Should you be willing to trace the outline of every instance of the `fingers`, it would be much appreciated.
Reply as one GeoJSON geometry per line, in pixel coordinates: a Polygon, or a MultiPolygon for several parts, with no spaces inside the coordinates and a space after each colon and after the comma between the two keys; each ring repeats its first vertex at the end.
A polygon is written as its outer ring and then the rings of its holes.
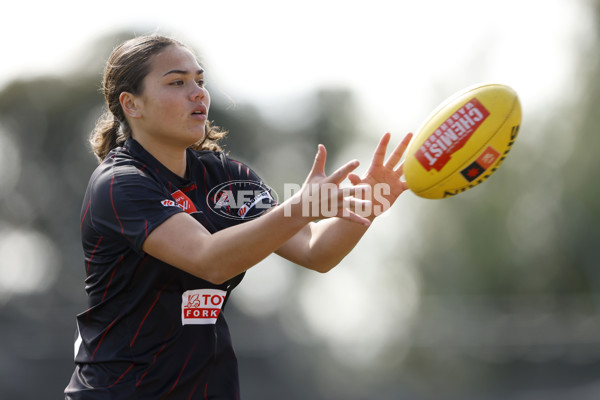
{"type": "Polygon", "coordinates": [[[394,171],[400,178],[403,175],[404,163],[403,161],[394,171]]]}
{"type": "Polygon", "coordinates": [[[355,190],[346,190],[349,188],[345,188],[343,197],[339,199],[341,207],[337,211],[336,217],[345,219],[368,226],[371,222],[367,217],[372,214],[373,205],[372,201],[362,198],[356,196],[355,190]]]}
{"type": "MultiPolygon", "coordinates": [[[[403,164],[396,168],[396,166],[401,160],[413,136],[413,133],[408,133],[398,145],[394,149],[384,164],[387,149],[392,135],[388,132],[383,135],[377,146],[372,159],[372,166],[382,166],[397,171],[401,176],[403,169],[403,164]]],[[[348,177],[353,184],[358,184],[361,180],[356,174],[349,174],[360,165],[356,159],[345,164],[330,175],[328,181],[338,184],[348,177]]],[[[318,175],[325,176],[325,168],[327,153],[324,145],[320,144],[309,176],[314,176],[318,175]]]]}
{"type": "Polygon", "coordinates": [[[363,200],[363,199],[371,197],[372,188],[370,185],[366,184],[359,183],[359,184],[353,186],[341,188],[338,189],[338,200],[348,199],[352,200],[353,199],[363,200]]]}
{"type": "Polygon", "coordinates": [[[358,167],[360,163],[356,159],[347,163],[335,171],[329,176],[328,181],[337,185],[338,185],[347,178],[351,171],[352,171],[358,167]]]}
{"type": "Polygon", "coordinates": [[[408,189],[406,182],[402,180],[404,165],[402,158],[413,136],[411,133],[407,134],[391,153],[385,161],[387,148],[391,139],[391,133],[385,133],[380,140],[375,150],[369,169],[363,178],[352,172],[360,165],[356,159],[345,164],[328,176],[325,173],[325,168],[327,153],[324,145],[319,145],[311,171],[303,188],[303,201],[317,207],[310,215],[316,218],[328,218],[336,216],[367,225],[371,222],[364,216],[370,216],[372,207],[387,209],[401,193],[408,189]],[[392,192],[387,193],[385,198],[375,204],[370,200],[372,195],[364,190],[374,190],[380,183],[393,188],[392,192]],[[343,189],[338,186],[348,177],[352,187],[343,189]]]}
{"type": "Polygon", "coordinates": [[[384,134],[379,143],[373,155],[372,164],[377,166],[382,165],[384,161],[386,152],[391,136],[389,132],[384,134]]]}
{"type": "Polygon", "coordinates": [[[353,185],[357,185],[361,183],[362,183],[362,179],[357,175],[353,173],[348,174],[348,178],[351,184],[353,185]]]}
{"type": "Polygon", "coordinates": [[[338,217],[344,218],[357,223],[363,224],[368,226],[371,223],[368,217],[373,214],[374,204],[372,200],[372,188],[368,185],[363,184],[349,188],[344,188],[344,197],[340,199],[342,201],[343,207],[338,213],[338,217]]]}
{"type": "Polygon", "coordinates": [[[373,203],[370,199],[370,186],[366,185],[359,185],[355,187],[340,188],[332,182],[323,184],[316,183],[304,185],[297,201],[302,203],[301,210],[303,217],[309,217],[317,219],[338,217],[350,220],[357,223],[366,224],[370,224],[369,220],[365,217],[370,215],[373,208],[373,203]]]}
{"type": "Polygon", "coordinates": [[[317,153],[314,160],[312,168],[308,176],[324,175],[324,172],[327,154],[325,146],[319,143],[317,153]]]}
{"type": "MultiPolygon", "coordinates": [[[[313,177],[319,176],[323,177],[326,176],[325,169],[327,154],[326,147],[320,144],[312,167],[307,180],[313,177]]],[[[345,164],[339,168],[328,177],[327,181],[332,183],[339,184],[347,177],[349,173],[358,167],[360,163],[356,159],[345,164]]]]}
{"type": "MultiPolygon", "coordinates": [[[[385,163],[385,167],[389,168],[394,169],[396,165],[401,159],[412,138],[412,133],[408,133],[403,139],[395,148],[390,155],[389,159],[385,163]]],[[[402,170],[402,164],[396,171],[400,170],[400,173],[402,170]]]]}
{"type": "Polygon", "coordinates": [[[347,209],[343,209],[345,210],[340,210],[340,211],[337,216],[337,217],[349,220],[353,222],[368,226],[372,223],[371,222],[370,220],[366,218],[347,209]]]}

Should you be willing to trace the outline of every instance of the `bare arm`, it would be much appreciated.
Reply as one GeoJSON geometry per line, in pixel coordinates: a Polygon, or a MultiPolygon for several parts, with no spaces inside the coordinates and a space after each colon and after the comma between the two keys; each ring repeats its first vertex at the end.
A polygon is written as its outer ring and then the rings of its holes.
{"type": "Polygon", "coordinates": [[[307,224],[296,234],[282,245],[275,253],[297,264],[319,272],[327,272],[337,265],[356,245],[367,230],[367,226],[358,224],[339,218],[334,218],[307,224]]]}
{"type": "MultiPolygon", "coordinates": [[[[350,162],[341,167],[329,176],[325,175],[324,170],[326,154],[324,146],[320,146],[311,171],[302,189],[293,197],[259,218],[210,234],[202,225],[189,215],[182,213],[172,216],[151,232],[142,247],[145,252],[154,257],[203,279],[216,283],[222,283],[253,266],[272,253],[299,232],[311,221],[324,215],[302,215],[302,198],[314,188],[333,184],[336,188],[358,165],[357,161],[350,162]]],[[[351,212],[343,212],[343,204],[337,200],[342,196],[341,191],[323,192],[321,201],[338,204],[338,216],[350,221],[369,224],[368,220],[351,212]]]]}
{"type": "MultiPolygon", "coordinates": [[[[308,268],[321,272],[327,272],[338,264],[356,245],[368,229],[368,226],[356,224],[341,218],[332,218],[308,224],[277,250],[277,254],[291,261],[308,268]]],[[[384,162],[387,146],[391,137],[387,133],[382,138],[375,151],[370,167],[362,178],[355,175],[348,176],[354,185],[367,185],[370,189],[369,196],[373,201],[369,204],[373,207],[364,215],[371,221],[378,215],[389,209],[398,197],[407,189],[406,182],[401,180],[403,173],[403,164],[399,163],[413,135],[406,135],[399,145],[393,150],[388,159],[384,162]]]]}
{"type": "Polygon", "coordinates": [[[301,218],[284,217],[282,207],[278,207],[265,215],[250,221],[210,234],[197,220],[185,213],[179,213],[169,218],[153,231],[144,242],[143,250],[154,257],[212,283],[220,284],[246,270],[261,261],[300,230],[308,221],[301,218]]]}

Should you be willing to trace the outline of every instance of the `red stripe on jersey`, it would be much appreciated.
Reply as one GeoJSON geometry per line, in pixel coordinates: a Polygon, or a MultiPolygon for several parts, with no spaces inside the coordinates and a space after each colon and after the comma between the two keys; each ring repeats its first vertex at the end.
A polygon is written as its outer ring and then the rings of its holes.
{"type": "Polygon", "coordinates": [[[149,260],[150,256],[146,255],[139,264],[136,270],[134,275],[134,279],[137,278],[137,277],[139,273],[142,269],[146,262],[149,260]]]}
{"type": "Polygon", "coordinates": [[[148,310],[141,322],[131,342],[130,343],[130,347],[133,347],[133,345],[137,338],[142,327],[150,313],[158,301],[163,291],[166,287],[169,284],[167,284],[159,291],[154,301],[148,310]]]}
{"type": "MultiPolygon", "coordinates": [[[[204,170],[203,173],[204,192],[204,193],[208,193],[207,180],[207,170],[203,163],[202,165],[204,170]]],[[[205,197],[206,205],[210,207],[209,201],[209,197],[207,194],[205,197]]]]}
{"type": "Polygon", "coordinates": [[[243,168],[246,172],[247,177],[251,176],[250,175],[250,169],[248,167],[241,163],[234,160],[230,160],[233,162],[237,164],[238,164],[238,169],[242,169],[243,168]]]}
{"type": "MultiPolygon", "coordinates": [[[[206,371],[207,370],[203,369],[201,374],[200,375],[196,380],[196,383],[192,389],[187,399],[190,400],[193,398],[194,394],[198,388],[198,387],[202,382],[202,380],[206,371]]],[[[204,397],[206,400],[206,394],[207,382],[205,385],[205,390],[204,397]]]]}
{"type": "Polygon", "coordinates": [[[91,197],[90,200],[89,200],[85,211],[83,216],[81,220],[80,227],[80,232],[82,229],[83,221],[84,221],[91,204],[91,197]]]}
{"type": "Polygon", "coordinates": [[[178,376],[173,385],[167,394],[168,395],[174,390],[178,383],[178,382],[182,375],[189,361],[197,346],[198,342],[196,340],[196,342],[190,351],[182,367],[178,376]]]}
{"type": "Polygon", "coordinates": [[[112,388],[115,385],[131,370],[135,364],[136,363],[132,363],[126,370],[115,382],[108,386],[108,388],[112,388]]]}
{"type": "Polygon", "coordinates": [[[87,264],[86,272],[86,276],[89,276],[89,270],[90,264],[94,257],[95,253],[98,248],[98,247],[103,239],[103,236],[100,236],[91,254],[87,264]]]}
{"type": "Polygon", "coordinates": [[[201,378],[203,374],[198,378],[196,383],[192,389],[192,390],[187,398],[187,400],[191,400],[199,385],[201,383],[200,378],[201,378]]]}
{"type": "Polygon", "coordinates": [[[164,343],[157,353],[153,356],[153,361],[149,367],[145,370],[136,383],[136,387],[140,385],[142,381],[148,373],[151,368],[153,367],[156,362],[159,355],[166,347],[168,342],[167,339],[172,333],[173,332],[173,328],[171,328],[164,341],[164,343]]]}
{"type": "MultiPolygon", "coordinates": [[[[232,186],[232,181],[230,172],[230,168],[227,168],[227,172],[226,170],[227,176],[227,180],[229,184],[229,190],[231,191],[233,190],[231,184],[232,186]]],[[[233,161],[232,159],[231,161],[233,161]]]]}
{"type": "Polygon", "coordinates": [[[121,233],[124,234],[124,229],[118,214],[115,207],[113,196],[113,185],[115,177],[114,175],[112,176],[110,187],[110,195],[111,203],[113,210],[121,229],[121,233]]]}
{"type": "Polygon", "coordinates": [[[194,184],[187,186],[181,189],[182,192],[187,193],[193,190],[197,189],[197,186],[194,182],[194,184]]]}
{"type": "Polygon", "coordinates": [[[113,269],[113,271],[111,275],[108,283],[106,287],[101,301],[104,301],[105,298],[108,290],[115,274],[119,266],[123,260],[124,258],[124,254],[123,254],[113,269]]]}
{"type": "Polygon", "coordinates": [[[116,319],[111,322],[111,323],[106,329],[102,336],[93,353],[90,359],[90,361],[94,361],[93,360],[97,351],[101,345],[105,337],[115,323],[116,323],[117,319],[116,319]]]}

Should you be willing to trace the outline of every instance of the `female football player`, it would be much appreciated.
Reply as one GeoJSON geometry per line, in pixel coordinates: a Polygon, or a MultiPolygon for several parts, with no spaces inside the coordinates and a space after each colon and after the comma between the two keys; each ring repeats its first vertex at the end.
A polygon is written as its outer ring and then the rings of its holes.
{"type": "Polygon", "coordinates": [[[65,391],[66,399],[192,398],[239,399],[237,364],[223,310],[232,289],[240,282],[245,272],[273,252],[304,267],[325,273],[339,263],[356,245],[378,213],[357,213],[356,209],[385,211],[407,187],[402,178],[401,158],[410,138],[409,134],[384,161],[390,134],[383,135],[367,172],[361,177],[351,173],[359,164],[352,160],[328,175],[325,171],[326,149],[319,145],[312,169],[299,192],[276,205],[268,188],[249,167],[224,155],[217,142],[225,133],[209,124],[210,96],[204,84],[204,71],[191,50],[176,40],[156,35],[132,38],[118,46],[107,61],[103,82],[107,110],[91,134],[91,146],[101,162],[92,175],[84,199],[81,216],[81,231],[85,260],[87,310],[78,315],[75,345],[75,370],[65,391]],[[359,197],[357,192],[384,186],[378,198],[359,197]],[[351,181],[349,188],[339,188],[346,177],[351,181]]]}

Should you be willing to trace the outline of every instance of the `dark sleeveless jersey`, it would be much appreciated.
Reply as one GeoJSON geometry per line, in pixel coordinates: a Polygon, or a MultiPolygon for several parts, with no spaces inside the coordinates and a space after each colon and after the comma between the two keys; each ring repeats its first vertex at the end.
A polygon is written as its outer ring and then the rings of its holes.
{"type": "Polygon", "coordinates": [[[212,233],[257,217],[274,203],[269,191],[256,174],[245,165],[225,157],[221,152],[187,150],[187,175],[185,180],[166,168],[132,138],[121,147],[113,150],[92,174],[84,199],[81,217],[81,233],[85,258],[86,290],[88,297],[88,309],[77,316],[75,347],[75,370],[65,391],[66,399],[239,399],[237,363],[223,311],[232,288],[240,282],[243,274],[221,285],[212,284],[145,254],[142,249],[143,242],[153,230],[168,218],[178,213],[187,212],[212,233]]]}

